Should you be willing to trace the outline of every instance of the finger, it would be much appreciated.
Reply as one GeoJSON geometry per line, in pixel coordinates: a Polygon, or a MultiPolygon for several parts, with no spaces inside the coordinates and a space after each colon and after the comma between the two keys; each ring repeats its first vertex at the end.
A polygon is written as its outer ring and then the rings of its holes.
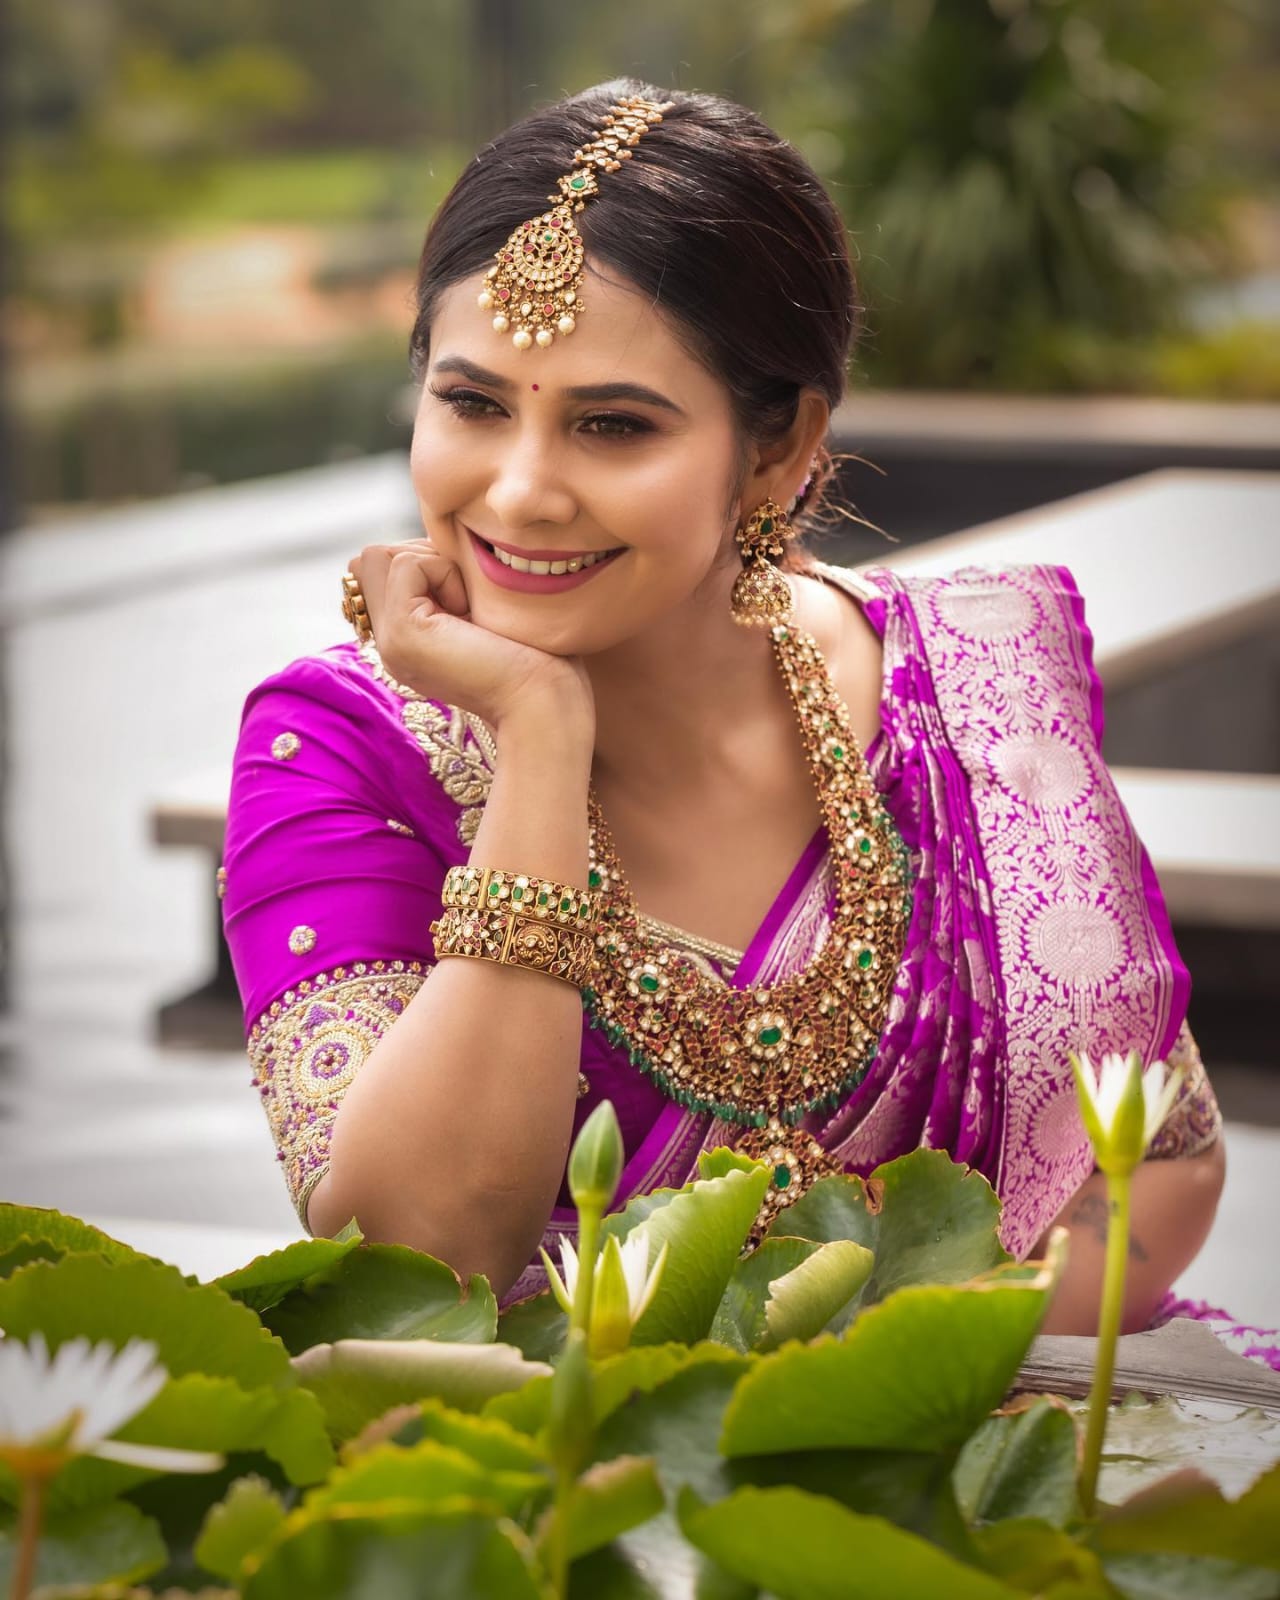
{"type": "Polygon", "coordinates": [[[385,613],[385,588],[394,548],[380,545],[371,545],[365,547],[349,567],[357,581],[364,597],[368,617],[376,638],[381,621],[385,613]]]}
{"type": "Polygon", "coordinates": [[[388,571],[384,593],[384,603],[389,626],[393,626],[402,619],[415,621],[423,619],[443,610],[432,590],[432,568],[437,561],[411,550],[400,549],[394,555],[388,571]]]}
{"type": "Polygon", "coordinates": [[[469,599],[461,571],[455,562],[438,551],[429,536],[406,541],[395,548],[401,551],[417,553],[423,558],[431,592],[443,609],[457,616],[469,616],[469,599]]]}

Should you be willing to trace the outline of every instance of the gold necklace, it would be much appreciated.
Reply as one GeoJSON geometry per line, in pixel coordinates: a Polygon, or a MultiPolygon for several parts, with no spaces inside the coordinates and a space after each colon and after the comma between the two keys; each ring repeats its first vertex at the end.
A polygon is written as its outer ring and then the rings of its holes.
{"type": "Polygon", "coordinates": [[[770,630],[776,658],[794,708],[831,848],[837,906],[828,940],[803,971],[770,986],[735,989],[709,980],[692,960],[646,928],[593,790],[589,798],[590,842],[589,886],[601,894],[602,914],[592,972],[582,996],[589,1020],[670,1098],[691,1110],[709,1113],[741,1129],[737,1147],[772,1163],[775,1179],[756,1227],[757,1238],[774,1212],[797,1197],[821,1172],[842,1170],[798,1123],[809,1112],[836,1107],[861,1081],[873,1060],[905,940],[911,898],[905,848],[874,787],[821,652],[812,636],[787,624],[770,630]]]}

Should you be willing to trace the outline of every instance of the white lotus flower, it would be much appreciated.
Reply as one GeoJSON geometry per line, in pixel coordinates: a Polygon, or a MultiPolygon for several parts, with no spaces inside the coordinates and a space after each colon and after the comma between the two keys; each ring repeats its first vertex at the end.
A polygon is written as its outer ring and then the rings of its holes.
{"type": "MultiPolygon", "coordinates": [[[[652,1301],[665,1266],[669,1246],[665,1242],[651,1271],[649,1265],[650,1241],[644,1228],[634,1230],[621,1244],[613,1234],[606,1241],[596,1265],[588,1336],[591,1355],[602,1356],[627,1348],[632,1330],[652,1301]]],[[[571,1241],[566,1237],[561,1240],[562,1279],[544,1250],[542,1256],[552,1292],[564,1311],[571,1312],[577,1286],[580,1263],[571,1241]]]]}
{"type": "Polygon", "coordinates": [[[1096,1071],[1086,1053],[1070,1057],[1076,1080],[1082,1117],[1094,1148],[1097,1164],[1105,1172],[1131,1172],[1137,1167],[1176,1099],[1183,1077],[1182,1067],[1169,1072],[1164,1061],[1155,1061],[1144,1069],[1136,1049],[1126,1057],[1114,1052],[1104,1055],[1096,1071]]]}
{"type": "Polygon", "coordinates": [[[36,1332],[26,1344],[12,1337],[0,1339],[0,1458],[20,1473],[37,1468],[43,1477],[77,1456],[87,1455],[161,1471],[196,1472],[217,1470],[224,1462],[220,1454],[119,1442],[109,1436],[146,1407],[169,1379],[166,1370],[156,1362],[157,1347],[151,1342],[133,1339],[119,1352],[109,1341],[92,1345],[84,1336],[63,1343],[51,1358],[44,1336],[36,1332]]]}

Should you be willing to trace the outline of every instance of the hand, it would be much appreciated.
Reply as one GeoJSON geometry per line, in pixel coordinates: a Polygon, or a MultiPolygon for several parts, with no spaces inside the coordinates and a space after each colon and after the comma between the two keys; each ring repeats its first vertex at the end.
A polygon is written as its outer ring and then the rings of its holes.
{"type": "Polygon", "coordinates": [[[594,711],[590,682],[581,661],[552,655],[481,628],[470,620],[466,590],[458,567],[437,552],[427,538],[397,544],[368,546],[349,565],[363,593],[381,661],[392,678],[423,696],[453,705],[478,715],[496,730],[517,710],[535,701],[562,700],[568,714],[585,714],[594,735],[594,711]]]}

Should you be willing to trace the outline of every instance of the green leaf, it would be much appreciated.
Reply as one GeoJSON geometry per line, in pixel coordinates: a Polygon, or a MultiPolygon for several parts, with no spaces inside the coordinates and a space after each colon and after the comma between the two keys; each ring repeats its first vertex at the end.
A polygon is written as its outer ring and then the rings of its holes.
{"type": "Polygon", "coordinates": [[[1224,1559],[1190,1557],[1178,1554],[1136,1552],[1106,1556],[1103,1561],[1105,1576],[1127,1600],[1233,1600],[1276,1600],[1280,1592],[1274,1572],[1224,1559]]]}
{"type": "Polygon", "coordinates": [[[1023,1591],[1037,1595],[1057,1595],[1065,1590],[1072,1596],[1096,1596],[1100,1600],[1110,1600],[1111,1594],[1098,1558],[1069,1535],[1041,1519],[1025,1518],[992,1523],[974,1530],[974,1539],[983,1565],[996,1576],[1023,1591]]]}
{"type": "Polygon", "coordinates": [[[409,1446],[427,1438],[464,1452],[481,1465],[495,1470],[534,1472],[547,1466],[546,1454],[524,1434],[494,1417],[480,1416],[453,1409],[434,1398],[404,1407],[398,1407],[370,1425],[344,1447],[343,1456],[348,1463],[365,1450],[385,1442],[409,1446]]]}
{"type": "Polygon", "coordinates": [[[257,1555],[273,1543],[286,1520],[287,1513],[283,1502],[267,1481],[254,1473],[233,1482],[222,1500],[209,1509],[194,1548],[195,1560],[208,1572],[236,1583],[241,1579],[246,1558],[257,1555]]]}
{"type": "MultiPolygon", "coordinates": [[[[1255,1407],[1241,1408],[1229,1403],[1167,1396],[1153,1402],[1134,1392],[1109,1410],[1099,1482],[1099,1499],[1114,1505],[1155,1484],[1181,1468],[1195,1465],[1228,1496],[1240,1496],[1280,1458],[1280,1417],[1255,1407]]],[[[1087,1410],[1083,1403],[1071,1408],[1082,1424],[1087,1410]]]]}
{"type": "Polygon", "coordinates": [[[324,1484],[308,1492],[303,1508],[308,1517],[317,1517],[337,1507],[391,1502],[420,1503],[428,1507],[458,1495],[497,1514],[513,1515],[538,1506],[550,1495],[552,1485],[547,1471],[491,1469],[461,1450],[430,1438],[408,1447],[387,1443],[357,1457],[350,1465],[338,1468],[324,1484]]]}
{"type": "MultiPolygon", "coordinates": [[[[164,1567],[168,1554],[157,1523],[126,1502],[113,1502],[59,1513],[49,1512],[42,1523],[34,1587],[98,1584],[110,1581],[135,1582],[164,1567]]],[[[17,1556],[17,1542],[13,1512],[0,1516],[0,1593],[10,1593],[17,1556]]]]}
{"type": "MultiPolygon", "coordinates": [[[[731,1366],[736,1374],[746,1369],[739,1355],[718,1343],[706,1342],[691,1346],[675,1343],[657,1346],[639,1346],[592,1364],[592,1396],[594,1423],[597,1427],[635,1393],[648,1393],[677,1373],[691,1366],[710,1363],[731,1366]]],[[[525,1434],[534,1435],[545,1427],[550,1412],[551,1378],[539,1378],[528,1383],[522,1388],[496,1397],[484,1405],[485,1415],[501,1419],[525,1434]]]]}
{"type": "Polygon", "coordinates": [[[766,1337],[765,1306],[772,1282],[787,1275],[823,1247],[815,1241],[796,1238],[770,1238],[736,1263],[713,1322],[709,1337],[742,1354],[754,1349],[766,1337]]]}
{"type": "MultiPolygon", "coordinates": [[[[227,1379],[192,1374],[170,1381],[142,1412],[118,1430],[115,1437],[128,1442],[217,1451],[223,1454],[257,1449],[277,1460],[293,1483],[314,1482],[325,1475],[334,1459],[319,1406],[311,1395],[297,1389],[281,1390],[265,1386],[246,1391],[227,1379]]],[[[60,1507],[82,1506],[117,1495],[159,1475],[152,1469],[83,1456],[69,1464],[50,1486],[50,1504],[60,1507]]]]}
{"type": "Polygon", "coordinates": [[[935,1286],[906,1288],[863,1313],[844,1340],[825,1336],[809,1346],[791,1346],[763,1358],[741,1382],[726,1415],[723,1449],[730,1456],[825,1448],[956,1451],[1003,1398],[1045,1314],[1064,1256],[1059,1241],[1045,1267],[1005,1266],[964,1287],[935,1286]]]}
{"type": "MultiPolygon", "coordinates": [[[[662,1511],[665,1497],[650,1459],[622,1456],[590,1466],[574,1483],[567,1502],[569,1560],[576,1560],[608,1544],[625,1533],[662,1511]]],[[[551,1506],[544,1514],[536,1537],[539,1549],[547,1548],[559,1508],[551,1506]]]]}
{"type": "Polygon", "coordinates": [[[817,1336],[857,1295],[871,1275],[875,1260],[870,1250],[852,1241],[834,1241],[820,1247],[817,1252],[771,1284],[765,1310],[766,1336],[760,1347],[769,1351],[790,1340],[806,1340],[817,1336]]]}
{"type": "Polygon", "coordinates": [[[392,1504],[342,1508],[342,1514],[314,1521],[296,1513],[285,1534],[243,1586],[244,1600],[353,1600],[415,1600],[428,1592],[434,1600],[553,1600],[525,1535],[513,1523],[497,1520],[465,1502],[454,1501],[430,1509],[392,1504]]]}
{"type": "Polygon", "coordinates": [[[39,1329],[53,1349],[77,1335],[122,1346],[132,1337],[146,1338],[158,1346],[158,1359],[173,1377],[199,1373],[230,1378],[247,1390],[262,1386],[291,1387],[295,1382],[286,1349],[264,1329],[255,1314],[212,1285],[202,1285],[186,1279],[177,1268],[142,1257],[110,1261],[94,1255],[66,1255],[56,1262],[36,1262],[21,1268],[0,1283],[0,1324],[11,1337],[26,1338],[39,1329]]]}
{"type": "Polygon", "coordinates": [[[520,1388],[532,1378],[550,1377],[548,1366],[525,1361],[519,1352],[506,1345],[443,1344],[430,1340],[391,1341],[346,1340],[333,1344],[315,1345],[293,1360],[299,1382],[318,1398],[331,1433],[339,1439],[349,1439],[393,1407],[434,1397],[457,1409],[477,1412],[492,1396],[520,1388]]]}
{"type": "Polygon", "coordinates": [[[767,1237],[801,1237],[823,1242],[851,1239],[873,1251],[875,1266],[857,1304],[869,1307],[899,1288],[915,1284],[952,1284],[964,1282],[1012,1259],[999,1243],[1000,1202],[985,1177],[937,1150],[918,1149],[876,1168],[866,1182],[855,1176],[833,1176],[819,1180],[794,1204],[777,1215],[767,1237]]]}
{"type": "Polygon", "coordinates": [[[1072,1415],[1046,1398],[1038,1398],[1031,1407],[1016,1414],[989,1417],[965,1445],[955,1468],[956,1493],[967,1520],[989,1522],[1002,1519],[1036,1517],[1060,1529],[1081,1515],[1077,1487],[1077,1433],[1072,1415]]]}
{"type": "Polygon", "coordinates": [[[1236,1500],[1228,1500],[1217,1486],[1197,1474],[1185,1473],[1165,1482],[1110,1512],[1094,1529],[1090,1543],[1103,1554],[1143,1551],[1175,1552],[1190,1556],[1226,1557],[1240,1563],[1280,1570],[1280,1461],[1236,1500]]]}
{"type": "Polygon", "coordinates": [[[975,1545],[957,1504],[951,1478],[952,1459],[946,1455],[908,1452],[818,1450],[738,1459],[729,1464],[728,1478],[734,1487],[793,1487],[824,1496],[862,1514],[881,1517],[976,1565],[975,1545]]]}
{"type": "Polygon", "coordinates": [[[667,1202],[641,1218],[641,1209],[633,1200],[623,1212],[604,1219],[603,1232],[625,1238],[642,1219],[650,1244],[651,1259],[655,1259],[665,1241],[670,1251],[655,1297],[633,1331],[634,1344],[654,1344],[678,1339],[690,1343],[705,1338],[770,1181],[768,1170],[759,1164],[752,1172],[736,1169],[669,1195],[667,1202]]]}
{"type": "Polygon", "coordinates": [[[674,1517],[675,1498],[683,1486],[692,1486],[703,1499],[718,1498],[733,1489],[732,1467],[721,1456],[719,1444],[725,1409],[736,1385],[755,1359],[734,1354],[712,1344],[700,1348],[717,1356],[687,1363],[645,1392],[634,1393],[605,1420],[596,1437],[596,1458],[601,1461],[624,1455],[652,1458],[668,1501],[664,1512],[622,1535],[615,1544],[621,1561],[650,1578],[661,1595],[689,1593],[702,1563],[683,1537],[674,1517]]]}
{"type": "Polygon", "coordinates": [[[822,1497],[787,1487],[771,1489],[743,1488],[715,1505],[703,1506],[696,1495],[686,1490],[679,1503],[679,1522],[687,1538],[729,1572],[764,1586],[781,1600],[881,1600],[888,1595],[907,1600],[1012,1600],[1019,1592],[879,1517],[861,1515],[822,1497]]]}
{"type": "Polygon", "coordinates": [[[326,1269],[310,1277],[264,1313],[263,1320],[295,1356],[314,1345],[354,1339],[375,1340],[429,1339],[450,1344],[493,1342],[498,1308],[487,1280],[478,1274],[470,1279],[465,1298],[459,1277],[444,1263],[405,1246],[376,1244],[347,1249],[326,1269]]]}
{"type": "Polygon", "coordinates": [[[297,1240],[282,1248],[258,1256],[245,1266],[213,1280],[219,1288],[244,1304],[261,1313],[275,1305],[291,1292],[328,1270],[362,1243],[362,1236],[358,1231],[345,1240],[318,1238],[297,1240]]]}
{"type": "Polygon", "coordinates": [[[30,1254],[32,1247],[48,1245],[44,1259],[56,1259],[68,1253],[96,1253],[110,1260],[122,1261],[154,1259],[115,1239],[93,1226],[57,1210],[0,1202],[0,1276],[6,1276],[25,1259],[36,1259],[30,1254]]]}
{"type": "Polygon", "coordinates": [[[740,1171],[750,1173],[760,1170],[771,1173],[769,1164],[725,1146],[720,1146],[709,1152],[700,1152],[697,1158],[698,1176],[704,1180],[722,1176],[731,1171],[740,1171]]]}
{"type": "Polygon", "coordinates": [[[561,1309],[551,1293],[547,1291],[517,1303],[499,1315],[496,1336],[503,1342],[521,1350],[529,1360],[553,1362],[563,1348],[568,1326],[568,1317],[561,1309]]]}

